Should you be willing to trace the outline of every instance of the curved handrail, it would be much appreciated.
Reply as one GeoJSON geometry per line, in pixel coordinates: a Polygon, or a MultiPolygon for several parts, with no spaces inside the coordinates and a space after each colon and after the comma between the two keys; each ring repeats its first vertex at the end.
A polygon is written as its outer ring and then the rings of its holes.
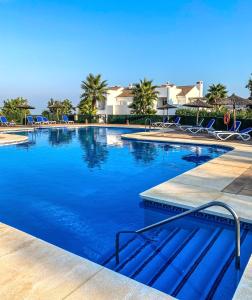
{"type": "Polygon", "coordinates": [[[151,129],[151,126],[152,122],[150,118],[146,118],[145,121],[145,132],[147,127],[147,122],[149,122],[149,129],[151,129]]]}
{"type": "Polygon", "coordinates": [[[116,233],[116,238],[115,242],[116,252],[115,254],[116,258],[116,263],[119,264],[119,251],[120,235],[123,233],[131,233],[140,234],[149,230],[160,226],[171,222],[186,216],[193,213],[198,212],[205,209],[213,206],[217,206],[222,207],[229,211],[233,217],[235,222],[235,244],[236,264],[236,268],[239,269],[240,267],[240,222],[239,217],[231,206],[219,201],[213,201],[208,203],[207,203],[195,208],[186,211],[182,213],[176,215],[169,218],[137,230],[133,231],[120,231],[116,233]]]}

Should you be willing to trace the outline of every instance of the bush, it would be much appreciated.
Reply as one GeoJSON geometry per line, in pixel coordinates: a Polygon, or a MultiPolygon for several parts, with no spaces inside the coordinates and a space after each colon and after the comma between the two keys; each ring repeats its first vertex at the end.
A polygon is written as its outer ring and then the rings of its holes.
{"type": "MultiPolygon", "coordinates": [[[[200,110],[199,115],[201,117],[222,117],[223,119],[224,114],[229,111],[231,111],[226,108],[222,108],[218,110],[205,111],[207,110],[200,110]]],[[[181,108],[176,110],[176,114],[180,116],[196,116],[197,114],[197,110],[195,109],[189,109],[181,108]]],[[[252,109],[248,109],[246,110],[237,110],[236,112],[238,120],[239,119],[252,119],[252,109]]]]}
{"type": "Polygon", "coordinates": [[[108,115],[107,122],[110,124],[126,124],[128,120],[129,124],[133,124],[144,125],[146,120],[147,119],[151,119],[152,122],[156,122],[161,121],[163,120],[163,116],[155,115],[108,115]]]}

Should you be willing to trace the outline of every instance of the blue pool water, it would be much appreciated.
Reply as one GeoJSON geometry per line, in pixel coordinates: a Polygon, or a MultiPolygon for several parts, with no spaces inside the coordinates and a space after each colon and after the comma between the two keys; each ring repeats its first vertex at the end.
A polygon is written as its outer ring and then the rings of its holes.
{"type": "MultiPolygon", "coordinates": [[[[120,134],[134,132],[133,129],[90,127],[78,129],[48,129],[38,130],[34,133],[29,133],[30,142],[22,145],[10,146],[0,148],[0,164],[1,168],[0,191],[0,220],[8,224],[93,261],[101,263],[113,250],[116,231],[137,229],[167,217],[174,213],[167,210],[145,205],[140,201],[139,193],[199,165],[228,151],[227,149],[214,147],[144,142],[127,140],[121,140],[120,134]]],[[[194,230],[198,230],[201,234],[195,236],[201,241],[206,236],[213,236],[217,227],[208,221],[200,220],[191,217],[182,222],[174,224],[164,230],[174,230],[179,227],[185,231],[181,238],[185,238],[187,234],[193,234],[194,230]],[[201,232],[201,227],[206,228],[201,232]]],[[[170,289],[166,290],[160,282],[149,283],[144,279],[134,278],[166,292],[171,293],[170,289]]],[[[233,228],[224,224],[228,238],[233,232],[233,228]]],[[[116,269],[112,262],[108,267],[116,269]]],[[[158,235],[157,240],[160,238],[159,233],[152,233],[158,235]]],[[[191,244],[197,245],[196,241],[191,244]]]]}

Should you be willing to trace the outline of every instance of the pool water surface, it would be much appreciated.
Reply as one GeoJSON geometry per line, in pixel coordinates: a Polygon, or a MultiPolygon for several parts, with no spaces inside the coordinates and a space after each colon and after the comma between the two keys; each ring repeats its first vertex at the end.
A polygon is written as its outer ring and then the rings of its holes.
{"type": "Polygon", "coordinates": [[[0,213],[1,221],[6,223],[84,257],[97,261],[101,255],[111,248],[117,230],[138,228],[145,225],[145,210],[141,205],[139,193],[226,152],[227,150],[220,148],[165,144],[122,140],[119,135],[136,131],[132,129],[90,127],[78,129],[59,129],[39,130],[34,133],[29,133],[30,143],[0,148],[0,155],[1,175],[0,184],[1,197],[0,202],[0,213]]]}
{"type": "Polygon", "coordinates": [[[30,143],[0,148],[0,160],[1,170],[0,189],[1,193],[0,204],[0,217],[1,221],[70,251],[96,262],[114,245],[114,238],[117,231],[124,229],[137,229],[152,222],[151,215],[155,219],[163,219],[168,213],[153,209],[148,209],[148,216],[146,220],[146,210],[141,203],[139,193],[195,167],[226,152],[227,149],[213,147],[157,143],[123,140],[119,135],[136,131],[132,129],[93,127],[75,129],[48,129],[38,130],[34,133],[29,133],[30,143]]]}

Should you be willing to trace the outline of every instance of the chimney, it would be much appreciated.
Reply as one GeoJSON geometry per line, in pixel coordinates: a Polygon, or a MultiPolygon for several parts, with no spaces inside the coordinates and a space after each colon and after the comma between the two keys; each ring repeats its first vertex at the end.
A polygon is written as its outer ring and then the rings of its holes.
{"type": "Polygon", "coordinates": [[[199,81],[195,83],[197,84],[196,85],[199,91],[199,97],[203,97],[203,81],[199,81]]]}

